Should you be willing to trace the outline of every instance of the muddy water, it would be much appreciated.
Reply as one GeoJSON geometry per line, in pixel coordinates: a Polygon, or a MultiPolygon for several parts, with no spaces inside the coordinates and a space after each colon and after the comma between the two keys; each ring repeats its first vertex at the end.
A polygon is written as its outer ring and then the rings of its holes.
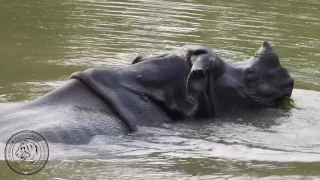
{"type": "MultiPolygon", "coordinates": [[[[228,178],[243,179],[261,177],[268,179],[281,179],[320,178],[320,92],[320,38],[320,2],[316,0],[302,0],[263,2],[251,0],[220,0],[216,1],[194,0],[181,2],[175,1],[152,1],[54,0],[31,1],[17,0],[2,0],[0,8],[0,58],[0,102],[5,103],[34,99],[62,84],[72,72],[86,69],[90,67],[111,67],[129,64],[135,56],[170,50],[188,43],[204,45],[213,48],[223,59],[244,60],[254,53],[263,40],[269,41],[279,55],[283,64],[290,72],[295,79],[295,88],[305,90],[295,90],[293,95],[298,107],[287,112],[271,110],[244,117],[229,117],[212,122],[206,122],[174,124],[167,124],[159,128],[149,128],[141,127],[138,133],[129,136],[110,139],[105,137],[97,137],[87,146],[68,146],[57,144],[50,144],[50,160],[45,168],[39,173],[33,176],[23,178],[36,179],[62,178],[69,179],[92,179],[96,178],[105,179],[199,179],[228,178]]],[[[22,178],[8,168],[1,152],[0,154],[0,179],[18,179],[22,178]]],[[[4,148],[4,144],[0,144],[0,153],[4,148]]]]}

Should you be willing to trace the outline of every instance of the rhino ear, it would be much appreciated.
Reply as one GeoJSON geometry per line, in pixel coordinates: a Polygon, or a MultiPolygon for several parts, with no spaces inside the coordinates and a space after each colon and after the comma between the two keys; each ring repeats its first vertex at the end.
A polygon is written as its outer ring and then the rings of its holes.
{"type": "Polygon", "coordinates": [[[191,59],[194,58],[195,58],[195,60],[193,64],[187,80],[187,91],[194,92],[201,92],[205,91],[208,85],[209,72],[213,61],[211,56],[207,54],[199,54],[201,55],[192,56],[191,59]]]}
{"type": "Polygon", "coordinates": [[[163,54],[152,56],[141,56],[141,55],[136,57],[133,61],[132,64],[140,63],[140,62],[152,60],[163,58],[164,58],[169,54],[167,53],[163,53],[163,54]]]}
{"type": "Polygon", "coordinates": [[[132,64],[134,64],[138,63],[142,61],[142,56],[138,56],[133,60],[132,64]]]}

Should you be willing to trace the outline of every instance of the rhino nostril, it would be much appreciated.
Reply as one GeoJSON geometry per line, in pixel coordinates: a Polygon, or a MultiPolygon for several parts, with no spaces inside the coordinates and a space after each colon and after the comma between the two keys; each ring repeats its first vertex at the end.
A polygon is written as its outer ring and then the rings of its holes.
{"type": "Polygon", "coordinates": [[[283,87],[286,88],[290,89],[291,91],[293,88],[294,81],[291,79],[285,83],[283,87]]]}
{"type": "Polygon", "coordinates": [[[294,84],[294,82],[291,78],[291,80],[289,80],[288,86],[292,88],[293,88],[294,84]]]}
{"type": "Polygon", "coordinates": [[[293,88],[294,82],[291,78],[290,80],[286,81],[282,86],[282,87],[287,88],[293,88]]]}

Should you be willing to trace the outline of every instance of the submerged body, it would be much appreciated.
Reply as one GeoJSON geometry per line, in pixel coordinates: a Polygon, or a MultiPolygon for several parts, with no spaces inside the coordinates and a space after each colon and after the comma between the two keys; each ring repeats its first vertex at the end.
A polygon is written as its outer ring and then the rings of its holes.
{"type": "Polygon", "coordinates": [[[191,119],[195,121],[199,119],[216,117],[235,109],[242,111],[250,111],[256,108],[276,107],[283,98],[291,96],[293,81],[287,71],[280,65],[278,57],[272,50],[269,44],[265,42],[255,56],[246,61],[234,63],[227,63],[220,59],[216,54],[206,47],[193,45],[188,45],[163,55],[146,58],[138,57],[131,66],[111,69],[91,69],[71,75],[70,80],[65,84],[44,96],[32,101],[0,109],[0,128],[1,136],[0,140],[5,141],[13,134],[22,130],[33,130],[38,132],[51,142],[75,144],[81,144],[89,142],[94,135],[118,135],[137,131],[137,126],[158,126],[166,122],[171,122],[179,120],[191,119]]]}

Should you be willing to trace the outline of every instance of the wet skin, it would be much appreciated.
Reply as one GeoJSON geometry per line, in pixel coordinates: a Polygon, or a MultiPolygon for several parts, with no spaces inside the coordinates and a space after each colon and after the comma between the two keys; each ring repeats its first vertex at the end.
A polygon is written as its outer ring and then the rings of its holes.
{"type": "Polygon", "coordinates": [[[195,121],[201,119],[221,116],[233,109],[241,111],[254,111],[254,109],[276,107],[287,96],[291,95],[293,87],[293,80],[285,68],[281,66],[279,59],[268,43],[264,42],[262,46],[253,57],[246,61],[238,62],[226,62],[219,58],[211,49],[196,45],[188,45],[165,54],[152,57],[139,57],[135,59],[132,65],[116,68],[96,68],[72,74],[66,84],[35,100],[0,109],[0,128],[1,136],[0,140],[5,141],[14,133],[21,130],[34,130],[42,134],[48,141],[53,142],[73,144],[84,144],[89,142],[91,138],[97,135],[118,135],[137,131],[139,126],[159,126],[165,122],[183,121],[187,119],[195,121]]]}

